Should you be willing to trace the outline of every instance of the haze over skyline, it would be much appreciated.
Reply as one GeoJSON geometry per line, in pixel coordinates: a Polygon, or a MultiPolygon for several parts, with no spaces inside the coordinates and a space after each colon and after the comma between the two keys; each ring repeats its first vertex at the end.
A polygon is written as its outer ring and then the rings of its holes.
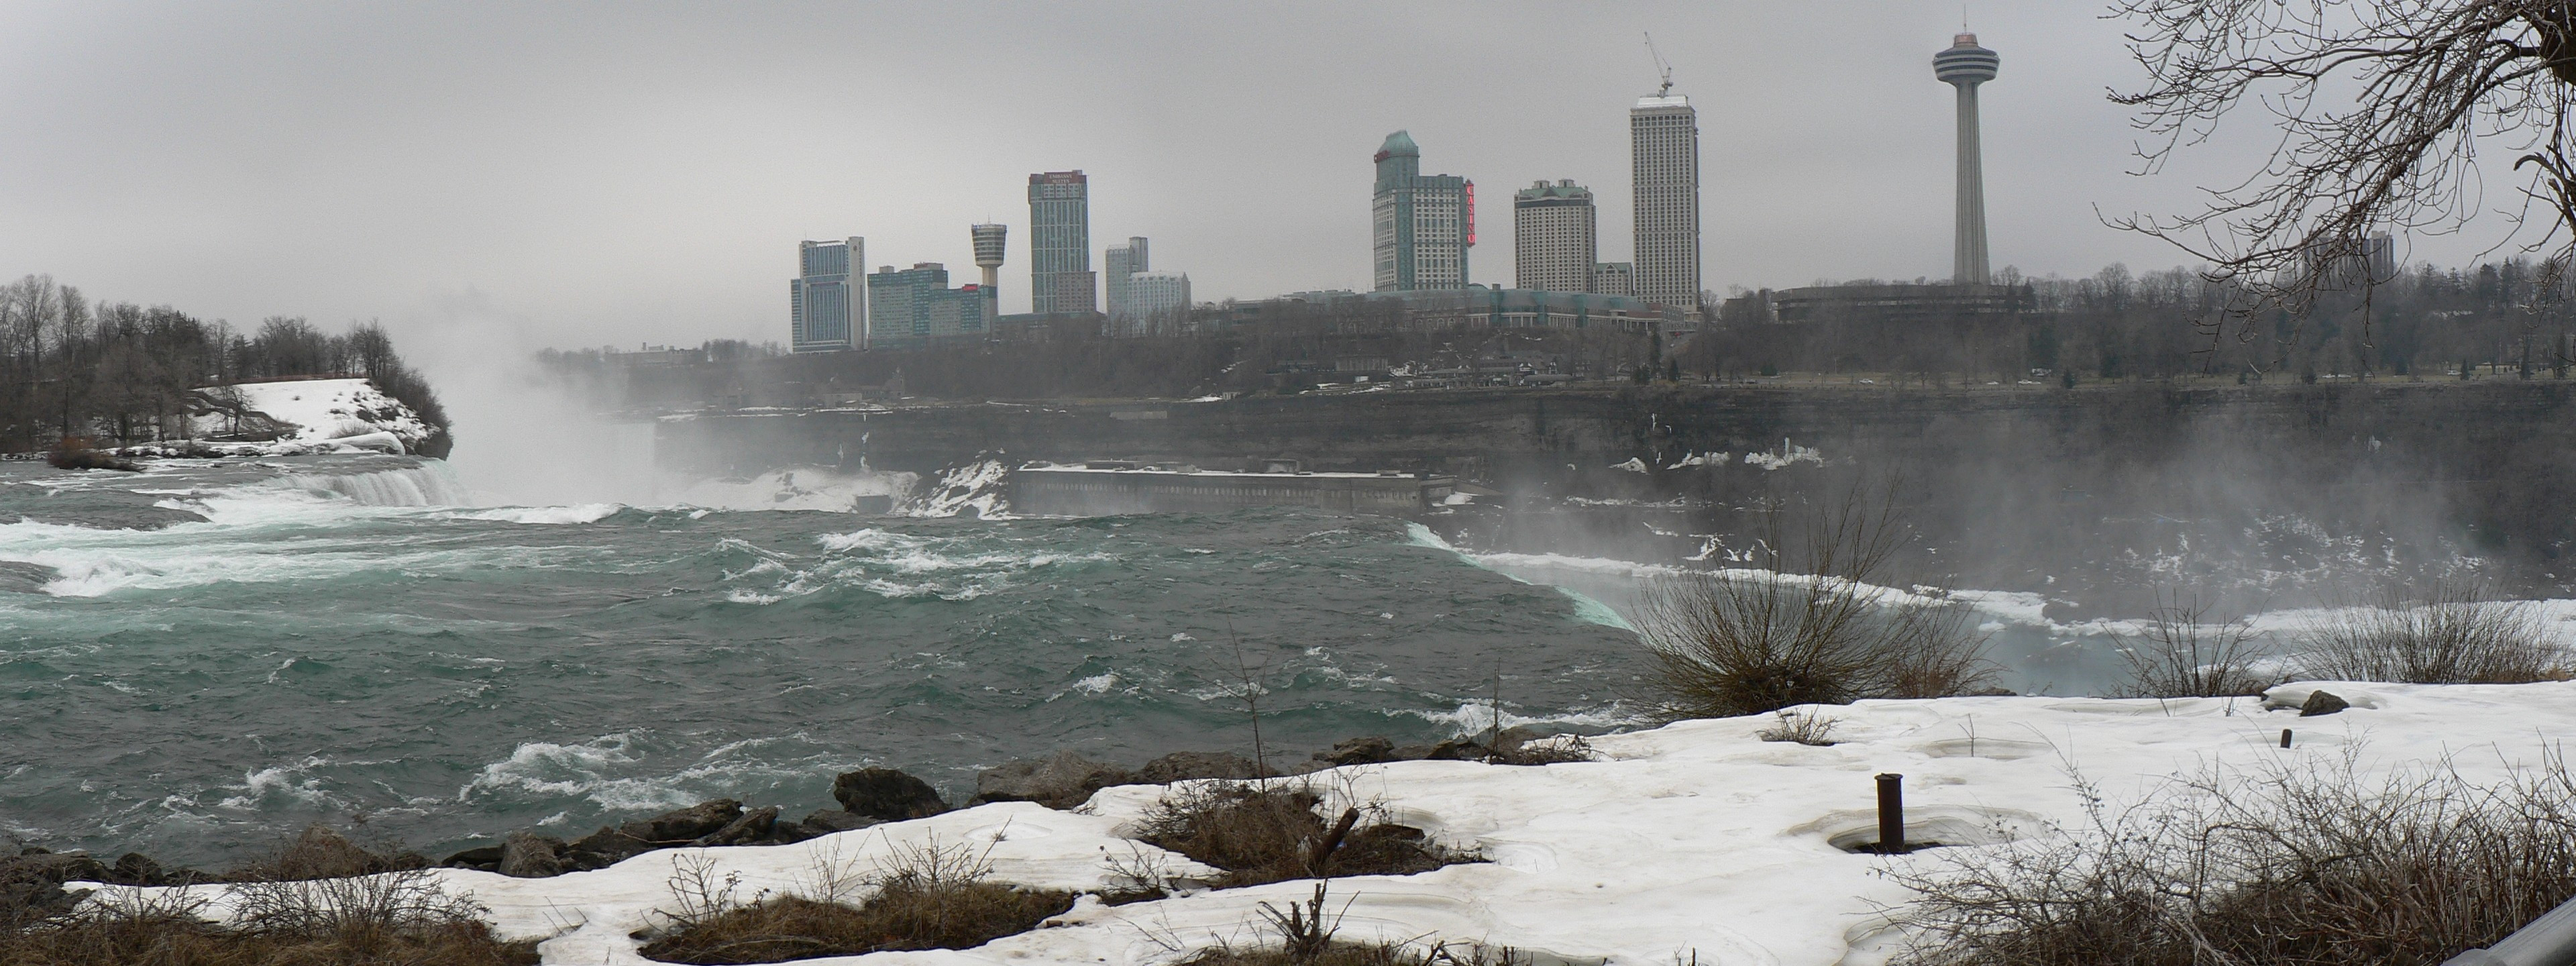
{"type": "MultiPolygon", "coordinates": [[[[870,266],[935,261],[970,277],[967,225],[991,219],[1013,226],[1001,308],[1027,309],[1027,174],[1081,168],[1090,176],[1093,247],[1149,236],[1156,268],[1189,272],[1199,300],[1369,286],[1369,157],[1388,132],[1406,128],[1422,146],[1424,172],[1466,175],[1482,189],[1471,281],[1511,283],[1510,192],[1538,179],[1572,178],[1598,195],[1602,261],[1629,260],[1628,106],[1657,83],[1641,34],[1648,30],[1701,114],[1704,286],[1791,287],[1822,279],[1947,277],[1951,258],[1951,89],[1933,78],[1929,60],[1959,27],[1956,6],[1887,1],[1828,5],[1318,4],[1265,10],[1169,3],[1071,7],[1044,4],[440,5],[19,3],[0,13],[0,212],[0,273],[46,272],[97,297],[167,305],[239,325],[294,314],[328,325],[372,317],[415,341],[468,319],[507,348],[784,338],[796,241],[865,236],[870,266]]],[[[1982,97],[1992,263],[2034,274],[2086,275],[2115,260],[2145,271],[2188,261],[2169,245],[2102,227],[2097,214],[2187,211],[2202,185],[2234,182],[2258,162],[2268,124],[2251,113],[2217,145],[2152,178],[2134,178],[2128,114],[2102,97],[2141,78],[2094,4],[1979,3],[1970,25],[2003,62],[1982,97]]],[[[2494,218],[2465,237],[2411,238],[2401,257],[2455,265],[2481,256],[2505,227],[2494,218]]],[[[2510,203],[2511,181],[2491,178],[2487,209],[2510,203]]]]}

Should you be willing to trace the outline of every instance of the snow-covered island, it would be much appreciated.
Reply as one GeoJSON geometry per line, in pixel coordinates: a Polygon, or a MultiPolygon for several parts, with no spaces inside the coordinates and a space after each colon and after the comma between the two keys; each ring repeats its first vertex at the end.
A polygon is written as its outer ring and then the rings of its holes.
{"type": "MultiPolygon", "coordinates": [[[[1900,950],[1915,895],[1903,880],[1959,861],[2095,834],[2094,812],[2207,787],[2340,775],[2362,786],[2440,772],[2475,786],[2497,785],[2551,766],[2552,743],[2576,729],[2576,683],[2434,686],[2316,682],[2278,686],[2260,698],[2114,699],[2003,696],[1871,701],[1814,710],[1832,721],[1829,746],[1764,739],[1773,715],[1697,721],[1591,739],[1596,760],[1533,766],[1426,760],[1340,767],[1310,777],[1328,812],[1354,804],[1486,859],[1412,875],[1338,877],[1328,883],[1342,941],[1472,942],[1511,947],[1539,963],[1719,963],[1731,966],[1824,966],[1883,963],[1900,950]],[[1943,845],[1892,857],[1854,850],[1876,839],[1874,775],[1902,774],[1908,839],[1943,845]],[[2333,692],[2349,707],[2323,716],[2301,716],[2314,690],[2333,692]]],[[[986,855],[998,882],[1097,893],[1143,863],[1182,881],[1214,870],[1129,837],[1170,788],[1128,784],[1104,789],[1070,812],[1014,801],[839,833],[784,846],[654,850],[603,869],[538,879],[453,868],[434,870],[438,887],[481,904],[502,939],[539,939],[546,964],[645,964],[636,936],[676,910],[675,875],[696,864],[748,897],[810,892],[822,870],[859,868],[929,844],[969,844],[986,855]]],[[[1112,906],[1090,894],[1040,928],[969,949],[800,960],[809,963],[1081,963],[1160,966],[1213,946],[1272,944],[1260,911],[1306,900],[1313,880],[1224,889],[1184,887],[1168,898],[1112,906]]],[[[196,886],[210,915],[224,915],[232,886],[196,886]]],[[[124,901],[163,890],[103,886],[92,901],[124,901]]]]}
{"type": "Polygon", "coordinates": [[[190,429],[202,444],[233,455],[280,455],[370,451],[443,457],[448,445],[448,429],[431,422],[363,377],[282,380],[207,387],[192,392],[190,429]]]}

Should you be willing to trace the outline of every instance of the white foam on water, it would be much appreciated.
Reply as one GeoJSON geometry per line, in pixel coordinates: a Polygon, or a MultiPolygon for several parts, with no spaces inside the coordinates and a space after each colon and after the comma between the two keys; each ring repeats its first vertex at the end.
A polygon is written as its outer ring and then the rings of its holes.
{"type": "Polygon", "coordinates": [[[457,514],[455,518],[526,524],[561,525],[574,525],[592,523],[608,517],[626,508],[622,503],[589,503],[565,506],[539,507],[512,507],[457,514]]]}
{"type": "MultiPolygon", "coordinates": [[[[1501,713],[1501,728],[1552,726],[1605,730],[1652,724],[1651,718],[1622,710],[1614,703],[1606,707],[1548,715],[1528,716],[1514,713],[1507,706],[1501,713]]],[[[1396,709],[1385,712],[1390,716],[1416,717],[1453,728],[1453,737],[1470,737],[1485,734],[1496,725],[1494,705],[1491,699],[1471,699],[1461,703],[1453,710],[1396,709]]]]}

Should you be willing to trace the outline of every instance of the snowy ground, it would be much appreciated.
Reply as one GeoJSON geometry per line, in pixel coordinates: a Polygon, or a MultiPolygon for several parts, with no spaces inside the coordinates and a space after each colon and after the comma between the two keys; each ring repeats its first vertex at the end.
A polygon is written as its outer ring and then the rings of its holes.
{"type": "MultiPolygon", "coordinates": [[[[2116,700],[2009,697],[1870,702],[1828,709],[1842,743],[1825,748],[1758,740],[1770,717],[1698,721],[1594,740],[1608,760],[1530,768],[1432,760],[1346,768],[1319,776],[1336,798],[1381,802],[1391,818],[1493,859],[1413,876],[1336,879],[1332,906],[1350,902],[1340,930],[1345,939],[1482,941],[1535,953],[1537,961],[1671,964],[1677,956],[1736,966],[1880,963],[1895,950],[1888,914],[1907,903],[1907,892],[1882,874],[1894,863],[1939,862],[1943,849],[1893,859],[1842,851],[1834,843],[1873,840],[1875,773],[1904,773],[1911,839],[1974,843],[2082,826],[2083,811],[2067,770],[2076,767],[2114,801],[2139,799],[2179,774],[2341,760],[2348,753],[2366,775],[2443,765],[2478,783],[2540,761],[2545,743],[2576,730],[2576,682],[2513,686],[2324,685],[2356,706],[2337,715],[2304,719],[2255,699],[2116,700]],[[2282,728],[2296,731],[2292,749],[2278,747],[2282,728]]],[[[891,849],[931,842],[989,844],[997,878],[1038,887],[1099,888],[1111,874],[1104,857],[1157,852],[1119,837],[1164,791],[1155,785],[1105,789],[1077,814],[1003,803],[780,847],[658,851],[597,871],[530,880],[442,869],[444,887],[484,902],[504,937],[550,937],[541,948],[548,964],[641,964],[629,935],[675,904],[668,885],[676,861],[699,855],[742,878],[742,892],[806,890],[823,864],[865,869],[891,849]]],[[[1048,927],[963,952],[891,953],[801,961],[816,964],[1076,962],[1155,966],[1216,942],[1262,943],[1255,906],[1304,898],[1312,883],[1289,882],[1110,907],[1089,898],[1048,927]]],[[[2273,704],[2303,700],[2312,684],[2275,688],[2273,704]]],[[[1188,875],[1195,865],[1169,855],[1172,871],[1188,875]]]]}
{"type": "Polygon", "coordinates": [[[226,394],[238,394],[243,420],[219,413],[193,417],[192,428],[198,437],[222,436],[238,432],[283,431],[274,442],[213,445],[259,455],[293,455],[317,452],[388,451],[400,454],[417,448],[432,431],[408,406],[384,394],[368,379],[297,380],[241,384],[198,391],[229,406],[226,394]]]}

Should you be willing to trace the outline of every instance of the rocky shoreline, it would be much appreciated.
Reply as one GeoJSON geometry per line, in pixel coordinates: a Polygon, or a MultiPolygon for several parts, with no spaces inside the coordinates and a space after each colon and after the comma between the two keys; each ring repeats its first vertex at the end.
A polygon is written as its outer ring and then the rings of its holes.
{"type": "Polygon", "coordinates": [[[136,886],[167,886],[214,882],[335,878],[432,867],[468,868],[521,878],[541,878],[597,869],[658,849],[773,846],[996,802],[1029,802],[1060,810],[1076,809],[1102,788],[1132,784],[1164,784],[1199,779],[1244,780],[1302,774],[1333,767],[1413,760],[1455,760],[1527,765],[1589,757],[1579,735],[1562,741],[1537,730],[1513,727],[1482,741],[1456,738],[1431,745],[1399,746],[1381,735],[1348,739],[1291,766],[1271,766],[1228,752],[1175,752],[1131,769],[1066,750],[1044,757],[1015,760],[979,773],[975,795],[954,807],[924,780],[900,770],[874,767],[839,774],[832,792],[840,806],[788,820],[777,806],[754,806],[726,797],[615,825],[569,840],[527,828],[438,859],[411,851],[373,852],[326,826],[310,826],[271,859],[219,873],[165,866],[133,851],[106,863],[82,851],[56,852],[31,845],[0,861],[0,913],[10,920],[59,914],[77,905],[78,894],[61,888],[67,881],[136,886]]]}

